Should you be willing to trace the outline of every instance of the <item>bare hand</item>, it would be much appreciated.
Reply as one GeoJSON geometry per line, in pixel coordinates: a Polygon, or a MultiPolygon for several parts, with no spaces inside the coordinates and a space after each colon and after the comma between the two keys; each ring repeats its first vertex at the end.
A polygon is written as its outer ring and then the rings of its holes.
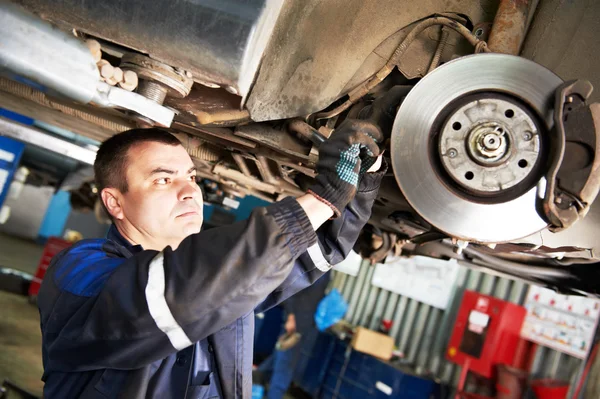
{"type": "Polygon", "coordinates": [[[284,328],[287,334],[293,334],[295,331],[296,333],[296,325],[295,318],[294,314],[289,314],[286,322],[284,326],[284,328]]]}

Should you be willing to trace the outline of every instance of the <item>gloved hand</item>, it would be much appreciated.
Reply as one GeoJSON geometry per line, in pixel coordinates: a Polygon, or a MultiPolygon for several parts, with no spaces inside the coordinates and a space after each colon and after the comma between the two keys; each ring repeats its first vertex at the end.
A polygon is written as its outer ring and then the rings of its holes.
{"type": "Polygon", "coordinates": [[[380,152],[378,145],[383,139],[382,131],[375,125],[366,121],[354,120],[346,120],[334,131],[330,138],[319,147],[319,158],[316,169],[317,173],[316,182],[308,191],[318,199],[331,207],[336,217],[340,216],[341,212],[354,197],[356,193],[360,176],[366,172],[375,162],[380,152]]]}

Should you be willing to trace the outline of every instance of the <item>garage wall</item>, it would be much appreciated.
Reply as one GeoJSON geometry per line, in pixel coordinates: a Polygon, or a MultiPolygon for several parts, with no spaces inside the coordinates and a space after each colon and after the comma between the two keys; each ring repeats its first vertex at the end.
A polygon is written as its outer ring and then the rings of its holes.
{"type": "MultiPolygon", "coordinates": [[[[375,268],[366,261],[361,264],[357,277],[334,271],[331,287],[338,289],[349,303],[349,308],[345,318],[348,322],[373,329],[377,329],[382,318],[394,320],[390,335],[395,338],[396,345],[404,354],[404,363],[413,366],[417,373],[438,379],[453,386],[457,386],[461,368],[445,360],[445,353],[452,330],[453,323],[465,289],[473,290],[521,305],[525,299],[529,284],[495,276],[461,266],[447,310],[441,310],[409,298],[370,285],[375,268]]],[[[532,376],[536,378],[546,377],[571,381],[571,388],[577,383],[582,370],[583,361],[551,349],[539,346],[532,364],[532,376]]]]}
{"type": "Polygon", "coordinates": [[[100,224],[97,220],[93,212],[81,212],[73,210],[69,214],[64,227],[64,230],[73,230],[81,233],[84,239],[88,239],[103,238],[107,235],[110,225],[100,224]]]}
{"type": "Polygon", "coordinates": [[[26,239],[34,240],[38,237],[38,233],[50,202],[54,193],[54,188],[50,186],[43,186],[39,187],[31,185],[25,184],[18,198],[8,198],[3,205],[10,207],[11,211],[10,216],[6,223],[0,226],[0,232],[26,239]]]}

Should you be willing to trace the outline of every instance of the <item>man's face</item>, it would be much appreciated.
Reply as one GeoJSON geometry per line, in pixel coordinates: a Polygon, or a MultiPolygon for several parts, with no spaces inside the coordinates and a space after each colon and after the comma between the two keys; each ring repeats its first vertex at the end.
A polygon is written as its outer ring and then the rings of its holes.
{"type": "Polygon", "coordinates": [[[126,174],[128,192],[120,194],[123,219],[121,221],[126,230],[132,227],[142,235],[144,241],[177,247],[184,238],[200,231],[203,219],[203,204],[201,191],[195,181],[196,172],[193,162],[184,147],[179,145],[173,146],[155,142],[145,142],[132,147],[128,152],[126,174]]]}

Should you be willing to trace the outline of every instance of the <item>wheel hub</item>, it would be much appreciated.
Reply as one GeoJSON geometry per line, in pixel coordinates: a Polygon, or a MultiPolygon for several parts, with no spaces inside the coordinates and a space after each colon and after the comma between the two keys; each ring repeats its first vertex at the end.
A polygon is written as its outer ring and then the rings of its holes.
{"type": "Polygon", "coordinates": [[[510,147],[508,134],[506,128],[495,122],[487,122],[473,128],[469,133],[467,143],[467,149],[472,159],[481,164],[490,166],[497,163],[503,159],[507,154],[510,147]]]}
{"type": "Polygon", "coordinates": [[[442,129],[439,140],[439,155],[444,168],[454,182],[473,193],[488,194],[498,194],[522,182],[532,172],[540,157],[540,140],[539,131],[533,118],[519,104],[498,98],[486,98],[471,101],[451,113],[442,129]]]}

